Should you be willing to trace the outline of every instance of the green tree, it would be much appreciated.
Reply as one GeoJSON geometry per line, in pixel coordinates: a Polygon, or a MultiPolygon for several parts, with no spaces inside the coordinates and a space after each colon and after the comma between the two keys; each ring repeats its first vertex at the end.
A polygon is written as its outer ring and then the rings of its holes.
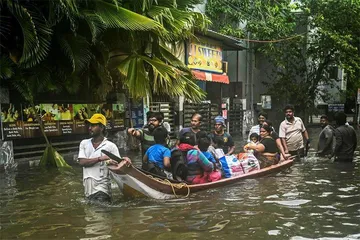
{"type": "MultiPolygon", "coordinates": [[[[303,0],[291,5],[291,1],[270,1],[250,0],[246,1],[234,0],[227,5],[223,4],[223,8],[227,8],[235,18],[230,20],[243,24],[243,33],[251,33],[251,39],[261,40],[250,44],[250,50],[255,52],[264,54],[270,63],[274,66],[273,71],[268,80],[263,82],[268,86],[268,93],[281,102],[291,102],[299,106],[303,110],[310,114],[315,111],[314,101],[317,96],[322,96],[325,100],[328,96],[326,92],[320,90],[319,85],[335,85],[329,74],[333,66],[338,66],[344,69],[348,85],[348,92],[354,95],[359,84],[359,62],[360,34],[359,30],[360,12],[360,2],[349,0],[339,1],[309,0],[303,0]]],[[[216,19],[223,13],[210,6],[214,4],[220,4],[220,0],[210,0],[207,12],[212,20],[216,19]]]]}
{"type": "Polygon", "coordinates": [[[67,0],[53,1],[20,1],[0,0],[1,24],[0,33],[2,37],[1,46],[1,63],[3,67],[0,73],[3,80],[8,79],[7,83],[16,85],[22,93],[26,92],[25,97],[42,91],[59,91],[63,88],[70,92],[77,92],[81,86],[90,86],[89,89],[95,91],[89,93],[103,98],[114,86],[119,79],[113,79],[108,65],[110,58],[110,54],[113,50],[120,49],[128,53],[128,59],[119,68],[124,77],[123,81],[132,97],[142,97],[155,92],[172,96],[184,95],[193,100],[199,100],[205,95],[196,85],[192,76],[187,68],[172,53],[168,47],[168,43],[176,43],[190,37],[197,26],[203,30],[208,22],[202,14],[194,13],[189,10],[190,5],[198,1],[181,1],[181,5],[174,1],[153,1],[149,0],[137,1],[100,0],[96,1],[67,0]],[[145,67],[138,66],[140,71],[134,71],[133,64],[125,63],[134,59],[145,67]],[[26,89],[21,89],[25,85],[33,85],[26,89]],[[130,72],[126,67],[130,65],[130,72]],[[119,43],[124,43],[118,48],[119,43]]]}
{"type": "MultiPolygon", "coordinates": [[[[168,95],[173,97],[183,95],[192,100],[197,101],[203,98],[204,93],[194,82],[193,76],[183,63],[177,58],[169,48],[169,44],[175,44],[192,36],[195,26],[204,29],[209,22],[202,14],[190,12],[190,7],[198,1],[191,0],[178,2],[167,0],[157,1],[147,0],[129,1],[107,0],[90,0],[26,1],[0,0],[0,10],[1,22],[0,29],[1,43],[0,70],[1,84],[14,86],[33,107],[40,94],[44,92],[58,92],[63,91],[74,93],[84,89],[88,90],[87,95],[93,95],[102,100],[115,86],[124,85],[132,97],[142,97],[156,93],[168,95]],[[121,61],[113,61],[111,54],[119,50],[126,54],[126,58],[121,61]],[[113,78],[112,68],[118,69],[120,78],[113,78]],[[112,66],[108,65],[112,61],[112,66]]],[[[42,128],[46,143],[50,144],[42,128]]]]}
{"type": "Polygon", "coordinates": [[[205,30],[209,22],[203,14],[191,11],[192,6],[202,1],[190,0],[175,1],[171,0],[155,1],[149,0],[132,0],[123,2],[125,7],[137,13],[150,18],[162,26],[164,30],[161,34],[154,34],[150,32],[126,31],[117,32],[116,37],[109,44],[112,48],[113,52],[119,52],[111,60],[111,65],[117,67],[123,77],[123,81],[129,91],[130,95],[134,97],[143,97],[147,94],[164,94],[173,97],[184,96],[188,99],[199,101],[204,97],[204,92],[200,91],[191,72],[182,61],[175,56],[176,49],[188,39],[194,35],[194,29],[205,30]]]}

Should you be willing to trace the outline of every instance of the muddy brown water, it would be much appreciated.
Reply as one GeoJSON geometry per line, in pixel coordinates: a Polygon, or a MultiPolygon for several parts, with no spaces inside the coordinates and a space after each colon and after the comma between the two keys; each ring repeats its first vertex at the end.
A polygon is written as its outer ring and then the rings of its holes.
{"type": "MultiPolygon", "coordinates": [[[[339,164],[316,158],[312,149],[307,160],[295,164],[288,172],[253,180],[246,180],[225,188],[211,190],[192,195],[188,198],[168,200],[136,199],[128,200],[123,198],[115,184],[113,186],[113,195],[114,203],[110,206],[96,206],[87,204],[83,198],[82,169],[76,165],[73,172],[60,174],[56,171],[44,171],[40,169],[27,169],[8,174],[0,174],[0,239],[131,239],[282,239],[360,239],[360,159],[358,150],[354,164],[339,164]]],[[[318,132],[314,131],[312,135],[314,140],[318,132]]],[[[239,139],[236,144],[243,145],[239,139]]]]}

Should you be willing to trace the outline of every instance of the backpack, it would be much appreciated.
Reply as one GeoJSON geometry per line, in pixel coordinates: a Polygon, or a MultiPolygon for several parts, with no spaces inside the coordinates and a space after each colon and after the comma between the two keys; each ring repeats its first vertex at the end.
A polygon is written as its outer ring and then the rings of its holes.
{"type": "Polygon", "coordinates": [[[186,160],[187,155],[187,151],[182,151],[178,149],[174,149],[171,153],[170,164],[171,162],[171,170],[173,177],[174,180],[183,181],[185,181],[188,173],[187,158],[186,160]]]}

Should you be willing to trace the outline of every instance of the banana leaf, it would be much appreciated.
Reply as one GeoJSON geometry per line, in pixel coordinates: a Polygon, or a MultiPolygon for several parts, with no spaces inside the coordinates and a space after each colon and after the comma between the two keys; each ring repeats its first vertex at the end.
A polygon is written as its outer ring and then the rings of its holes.
{"type": "Polygon", "coordinates": [[[40,160],[40,164],[39,165],[43,167],[47,167],[66,168],[73,168],[69,165],[68,165],[64,159],[51,145],[47,145],[47,146],[40,160]]]}

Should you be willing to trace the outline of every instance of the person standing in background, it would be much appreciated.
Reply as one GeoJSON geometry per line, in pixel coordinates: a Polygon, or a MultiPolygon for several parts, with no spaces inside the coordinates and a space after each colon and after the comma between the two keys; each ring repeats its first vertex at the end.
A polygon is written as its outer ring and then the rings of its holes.
{"type": "Polygon", "coordinates": [[[294,116],[294,105],[287,105],[284,109],[286,119],[280,124],[279,132],[279,136],[283,145],[285,154],[289,154],[293,156],[303,157],[305,156],[304,143],[304,139],[308,148],[309,146],[310,140],[306,129],[301,118],[294,116]]]}
{"type": "Polygon", "coordinates": [[[346,125],[346,119],[347,117],[345,113],[341,112],[335,116],[337,127],[334,132],[335,133],[336,143],[334,153],[335,157],[335,161],[340,162],[352,162],[354,157],[354,153],[357,146],[357,138],[356,133],[353,127],[349,125],[346,125]]]}
{"type": "Polygon", "coordinates": [[[248,140],[246,141],[250,142],[250,136],[252,133],[256,133],[256,134],[260,135],[260,126],[265,122],[263,121],[267,120],[268,116],[266,112],[260,112],[258,115],[257,121],[258,119],[258,124],[252,127],[249,132],[248,136],[248,140]]]}
{"type": "Polygon", "coordinates": [[[333,154],[335,146],[335,138],[334,133],[335,129],[330,125],[329,126],[328,116],[324,115],[320,117],[320,124],[322,128],[322,130],[319,135],[318,147],[317,154],[320,157],[331,157],[333,154]]]}

